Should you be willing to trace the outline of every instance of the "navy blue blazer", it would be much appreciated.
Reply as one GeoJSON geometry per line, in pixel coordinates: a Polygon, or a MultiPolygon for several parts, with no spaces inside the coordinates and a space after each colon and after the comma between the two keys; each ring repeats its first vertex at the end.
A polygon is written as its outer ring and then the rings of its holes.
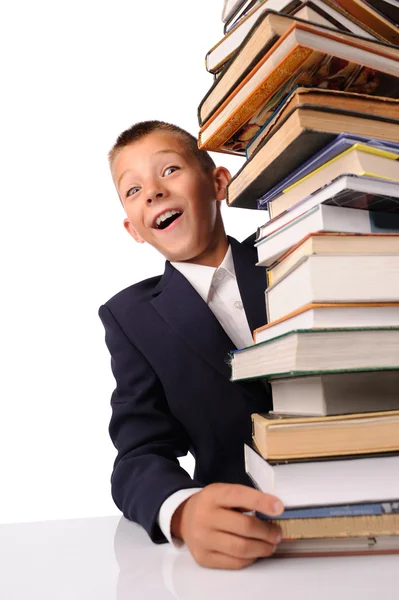
{"type": "MultiPolygon", "coordinates": [[[[105,328],[106,342],[111,355],[111,365],[116,381],[116,388],[111,397],[112,414],[109,431],[118,453],[111,479],[113,499],[125,517],[141,524],[155,543],[166,541],[157,523],[159,509],[166,498],[179,489],[202,486],[215,482],[227,482],[251,485],[244,468],[243,444],[251,440],[251,413],[271,410],[271,394],[261,381],[243,382],[230,382],[229,352],[235,347],[207,305],[182,274],[167,261],[163,276],[149,278],[122,291],[100,307],[99,314],[105,328]],[[177,457],[185,455],[189,450],[194,455],[196,467],[193,480],[179,465],[177,457]]],[[[264,269],[255,266],[256,256],[253,236],[241,244],[229,237],[237,279],[245,311],[251,330],[266,323],[265,298],[266,278],[264,269]]]]}

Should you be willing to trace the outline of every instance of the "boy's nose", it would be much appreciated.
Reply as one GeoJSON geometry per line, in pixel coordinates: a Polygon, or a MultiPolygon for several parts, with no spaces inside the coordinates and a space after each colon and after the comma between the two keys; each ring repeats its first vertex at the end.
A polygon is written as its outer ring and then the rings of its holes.
{"type": "Polygon", "coordinates": [[[151,204],[154,198],[156,199],[160,199],[164,196],[163,192],[158,191],[158,192],[151,194],[150,193],[147,197],[147,203],[150,204],[151,204]]]}

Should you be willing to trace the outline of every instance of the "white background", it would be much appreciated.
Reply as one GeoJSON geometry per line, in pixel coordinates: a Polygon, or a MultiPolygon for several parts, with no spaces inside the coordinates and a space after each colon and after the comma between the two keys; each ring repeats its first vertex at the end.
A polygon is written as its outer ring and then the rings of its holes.
{"type": "MultiPolygon", "coordinates": [[[[141,279],[163,272],[164,259],[151,248],[137,245],[122,228],[123,213],[108,171],[107,153],[120,132],[138,120],[159,119],[173,122],[197,135],[196,107],[212,83],[212,76],[205,71],[204,55],[222,36],[222,0],[71,0],[67,2],[15,0],[3,6],[0,35],[2,63],[0,124],[1,154],[1,336],[0,417],[0,523],[118,514],[110,495],[109,479],[115,452],[108,436],[109,402],[114,385],[102,325],[97,315],[98,306],[121,289],[141,279]]],[[[226,208],[224,212],[227,232],[242,240],[267,219],[265,213],[226,208]]],[[[214,154],[217,164],[224,164],[234,173],[242,163],[241,158],[214,154]]]]}

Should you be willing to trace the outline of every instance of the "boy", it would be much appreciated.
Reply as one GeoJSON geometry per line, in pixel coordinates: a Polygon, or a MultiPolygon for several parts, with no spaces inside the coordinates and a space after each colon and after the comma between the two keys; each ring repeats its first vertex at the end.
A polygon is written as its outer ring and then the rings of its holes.
{"type": "Polygon", "coordinates": [[[200,565],[217,568],[238,569],[251,563],[257,558],[271,555],[281,538],[279,528],[243,513],[256,510],[271,515],[280,514],[284,508],[278,499],[251,488],[243,465],[243,444],[251,439],[251,413],[268,411],[272,405],[267,390],[260,382],[231,382],[228,355],[232,349],[252,344],[251,330],[266,322],[264,299],[265,278],[263,270],[255,267],[256,255],[252,240],[246,245],[226,236],[221,215],[221,204],[231,174],[223,167],[216,168],[209,154],[198,149],[195,138],[178,127],[158,121],[148,121],[135,125],[120,135],[110,154],[112,176],[125,212],[124,227],[137,243],[149,243],[167,259],[164,276],[145,280],[122,291],[100,308],[99,314],[105,328],[111,363],[117,386],[111,398],[112,411],[110,434],[118,452],[112,477],[113,499],[126,517],[143,525],[154,542],[183,540],[200,565]],[[197,462],[193,481],[179,465],[177,457],[192,452],[197,462]]]}

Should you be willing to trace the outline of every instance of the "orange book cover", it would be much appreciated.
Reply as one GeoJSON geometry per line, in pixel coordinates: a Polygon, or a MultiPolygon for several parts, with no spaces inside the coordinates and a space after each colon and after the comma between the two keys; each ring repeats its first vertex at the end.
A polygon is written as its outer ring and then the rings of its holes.
{"type": "MultiPolygon", "coordinates": [[[[203,133],[224,110],[248,82],[291,33],[294,29],[299,29],[325,37],[343,43],[342,35],[327,31],[315,32],[311,25],[297,22],[293,24],[287,31],[264,56],[200,129],[199,140],[199,147],[210,151],[223,151],[228,150],[239,151],[250,141],[244,138],[241,143],[237,143],[233,136],[238,133],[242,133],[243,127],[260,110],[264,112],[260,121],[254,124],[257,130],[262,126],[281,99],[296,85],[304,84],[318,86],[313,81],[321,78],[321,74],[330,69],[333,57],[329,57],[326,53],[317,51],[297,43],[290,51],[259,84],[232,112],[218,127],[208,140],[203,141],[203,133]],[[270,99],[272,101],[266,112],[263,107],[270,99]],[[306,80],[301,82],[301,75],[306,80]],[[274,101],[273,96],[279,96],[274,101]],[[286,85],[288,89],[281,89],[286,85]]],[[[356,87],[356,91],[361,93],[363,89],[358,89],[358,81],[370,85],[368,78],[363,75],[366,68],[337,57],[338,66],[342,74],[341,83],[344,87],[347,82],[356,87]]],[[[344,44],[367,51],[371,51],[362,44],[361,40],[344,37],[344,44]]],[[[377,54],[398,61],[398,56],[386,52],[379,48],[373,49],[373,54],[377,54]]],[[[251,138],[255,135],[256,131],[249,132],[251,138]]],[[[333,70],[337,71],[337,65],[333,63],[333,70]]],[[[334,78],[335,84],[337,77],[334,71],[334,78]]],[[[374,69],[369,69],[370,73],[374,73],[374,69]]]]}

